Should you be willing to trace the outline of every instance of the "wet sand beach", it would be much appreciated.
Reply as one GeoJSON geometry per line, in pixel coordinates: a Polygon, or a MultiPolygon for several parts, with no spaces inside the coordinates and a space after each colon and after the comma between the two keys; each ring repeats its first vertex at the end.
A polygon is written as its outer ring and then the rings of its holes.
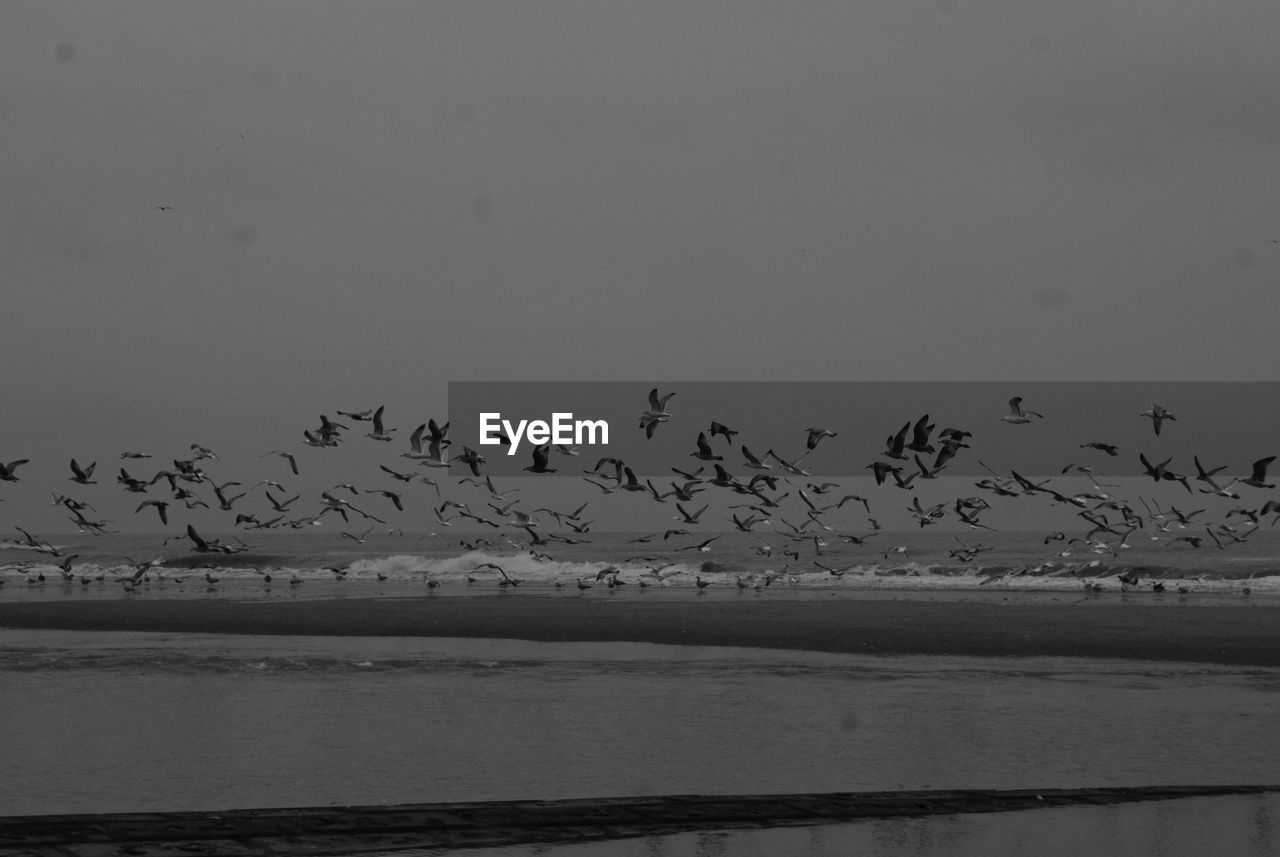
{"type": "Polygon", "coordinates": [[[638,642],[704,646],[732,646],[875,655],[938,655],[996,657],[1048,656],[1128,659],[1254,666],[1280,666],[1280,605],[1098,605],[1083,603],[934,602],[915,600],[722,600],[695,597],[658,600],[515,595],[483,597],[365,598],[320,599],[269,603],[217,599],[69,600],[0,604],[0,628],[278,635],[443,637],[517,639],[551,642],[638,642]]]}

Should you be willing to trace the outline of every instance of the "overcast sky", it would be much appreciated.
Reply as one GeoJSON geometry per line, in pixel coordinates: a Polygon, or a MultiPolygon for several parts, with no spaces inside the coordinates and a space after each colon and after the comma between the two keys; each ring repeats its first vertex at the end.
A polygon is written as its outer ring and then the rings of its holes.
{"type": "MultiPolygon", "coordinates": [[[[1273,2],[664,2],[56,2],[41,0],[0,6],[0,238],[6,317],[0,459],[30,458],[31,485],[65,483],[67,458],[111,460],[132,446],[173,457],[195,441],[245,457],[296,443],[321,413],[386,404],[401,432],[445,410],[445,384],[461,380],[1275,380],[1280,292],[1280,5],[1273,2]]],[[[5,485],[6,515],[21,519],[15,486],[5,485]]]]}

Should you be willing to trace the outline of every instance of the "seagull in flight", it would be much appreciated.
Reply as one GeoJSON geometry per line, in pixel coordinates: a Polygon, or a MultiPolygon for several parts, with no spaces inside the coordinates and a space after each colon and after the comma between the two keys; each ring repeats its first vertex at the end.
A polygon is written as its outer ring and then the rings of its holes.
{"type": "Polygon", "coordinates": [[[341,532],[341,536],[354,541],[359,544],[364,544],[366,539],[375,527],[372,525],[362,533],[357,535],[344,530],[341,532]]]}
{"type": "Polygon", "coordinates": [[[746,461],[746,467],[759,470],[771,470],[772,466],[755,455],[744,445],[740,448],[746,461]]]}
{"type": "Polygon", "coordinates": [[[1155,465],[1151,464],[1144,454],[1140,453],[1140,460],[1145,470],[1145,475],[1150,475],[1156,483],[1163,480],[1180,482],[1190,494],[1191,490],[1186,477],[1165,469],[1173,458],[1168,458],[1155,465]]]}
{"type": "Polygon", "coordinates": [[[907,432],[910,430],[911,422],[907,421],[897,433],[888,437],[886,441],[887,449],[881,454],[887,457],[902,460],[909,460],[904,451],[907,432]]]}
{"type": "Polygon", "coordinates": [[[87,468],[81,468],[73,457],[70,462],[70,467],[74,475],[70,477],[70,481],[85,485],[98,484],[90,478],[96,466],[96,462],[89,464],[87,468]]]}
{"type": "Polygon", "coordinates": [[[365,489],[364,493],[369,494],[377,494],[389,499],[392,503],[399,511],[403,512],[404,508],[401,496],[394,492],[382,489],[365,489]]]}
{"type": "Polygon", "coordinates": [[[442,459],[441,447],[443,443],[443,433],[438,430],[432,431],[424,452],[423,432],[427,430],[429,425],[434,428],[434,420],[429,423],[418,426],[410,436],[410,452],[402,453],[402,457],[421,461],[424,465],[432,467],[449,467],[448,462],[442,459]]]}
{"type": "Polygon", "coordinates": [[[167,525],[168,523],[167,513],[168,501],[148,500],[141,503],[135,510],[135,515],[146,507],[151,506],[156,508],[162,524],[167,525]]]}
{"type": "Polygon", "coordinates": [[[1035,417],[1043,419],[1043,414],[1035,411],[1025,410],[1021,407],[1022,397],[1016,396],[1009,400],[1010,413],[1008,415],[1001,417],[1001,420],[1013,424],[1026,424],[1032,422],[1031,418],[1035,417]]]}
{"type": "Polygon", "coordinates": [[[392,428],[384,430],[383,418],[384,406],[379,406],[374,413],[372,417],[373,429],[365,435],[365,436],[377,441],[383,441],[388,442],[392,440],[389,434],[397,429],[392,428]]]}
{"type": "Polygon", "coordinates": [[[700,509],[692,513],[689,512],[677,501],[676,506],[680,514],[676,519],[681,520],[685,523],[696,524],[699,518],[706,510],[710,504],[705,505],[700,509]]]}
{"type": "Polygon", "coordinates": [[[830,437],[837,437],[837,433],[820,427],[810,427],[806,429],[808,435],[806,445],[808,450],[813,451],[822,439],[830,437]]]}
{"type": "Polygon", "coordinates": [[[6,481],[15,482],[19,481],[15,474],[17,467],[25,463],[29,463],[29,459],[21,459],[12,461],[7,464],[0,462],[0,481],[6,481]]]}
{"type": "Polygon", "coordinates": [[[289,452],[276,450],[266,453],[259,457],[265,457],[271,455],[275,455],[283,458],[289,463],[291,470],[295,475],[299,475],[299,471],[295,457],[289,452]]]}
{"type": "Polygon", "coordinates": [[[681,551],[688,550],[695,550],[701,552],[709,552],[711,544],[721,538],[719,535],[695,545],[686,546],[675,549],[681,551]]]}
{"type": "Polygon", "coordinates": [[[734,430],[716,421],[712,421],[707,432],[712,438],[719,434],[724,436],[727,441],[732,444],[734,436],[740,433],[738,430],[734,430]]]}
{"type": "Polygon", "coordinates": [[[656,387],[649,392],[649,409],[640,415],[639,422],[640,427],[645,430],[646,438],[652,438],[658,424],[669,421],[671,415],[666,409],[666,403],[676,394],[672,392],[660,397],[656,387]]]}
{"type": "Polygon", "coordinates": [[[534,473],[552,473],[556,472],[556,468],[547,467],[550,454],[550,444],[543,444],[533,448],[532,453],[533,463],[522,469],[534,473]]]}
{"type": "Polygon", "coordinates": [[[800,476],[807,476],[811,475],[810,471],[804,470],[800,465],[803,460],[808,454],[808,452],[793,461],[789,461],[779,456],[771,449],[766,451],[766,456],[772,458],[790,473],[800,476]]]}
{"type": "Polygon", "coordinates": [[[700,432],[698,436],[697,443],[698,450],[690,455],[701,460],[712,461],[722,461],[723,457],[715,454],[712,449],[709,443],[705,432],[700,432]]]}
{"type": "Polygon", "coordinates": [[[935,451],[935,447],[929,443],[929,436],[934,426],[929,423],[929,415],[925,414],[914,424],[912,441],[904,445],[905,449],[931,454],[935,451]]]}
{"type": "Polygon", "coordinates": [[[1153,404],[1149,410],[1141,412],[1139,415],[1151,418],[1153,425],[1155,435],[1159,437],[1161,430],[1161,426],[1164,420],[1177,420],[1174,415],[1158,404],[1153,404]]]}
{"type": "Polygon", "coordinates": [[[669,401],[675,394],[674,392],[669,393],[664,396],[659,397],[657,388],[655,387],[648,394],[649,408],[648,414],[657,417],[670,417],[670,415],[666,410],[666,406],[669,401]]]}
{"type": "Polygon", "coordinates": [[[1259,488],[1275,488],[1275,484],[1266,482],[1266,473],[1268,466],[1276,460],[1276,456],[1273,455],[1253,462],[1251,477],[1238,480],[1240,484],[1244,484],[1259,488]]]}

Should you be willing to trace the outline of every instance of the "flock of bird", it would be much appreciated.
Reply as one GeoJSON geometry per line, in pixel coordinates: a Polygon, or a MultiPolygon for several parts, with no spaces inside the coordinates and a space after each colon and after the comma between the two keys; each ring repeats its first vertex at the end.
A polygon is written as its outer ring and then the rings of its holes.
{"type": "MultiPolygon", "coordinates": [[[[207,509],[225,513],[235,536],[228,540],[202,535],[190,521],[162,542],[181,541],[195,554],[233,554],[251,549],[241,532],[317,526],[330,516],[365,529],[342,530],[343,537],[362,544],[378,526],[388,526],[389,509],[405,514],[409,485],[425,485],[436,493],[428,523],[439,531],[456,526],[504,535],[511,548],[547,562],[556,546],[588,543],[592,521],[583,517],[591,499],[570,510],[524,509],[516,487],[501,492],[485,471],[486,457],[464,445],[454,452],[448,428],[432,419],[414,429],[398,459],[377,465],[380,484],[369,488],[341,482],[308,501],[272,478],[252,484],[214,477],[220,459],[213,450],[193,442],[187,455],[143,477],[130,472],[152,456],[142,451],[122,451],[115,481],[120,491],[140,495],[134,514],[154,514],[165,528],[185,510],[207,509]],[[445,495],[467,484],[487,494],[485,511],[445,495]],[[465,464],[472,475],[459,478],[441,472],[456,463],[465,464]]],[[[768,558],[777,550],[767,537],[781,541],[788,568],[749,581],[757,589],[782,579],[793,566],[839,578],[851,570],[822,559],[829,538],[860,546],[884,531],[867,496],[837,492],[841,483],[815,480],[805,461],[823,443],[839,433],[817,425],[803,429],[803,451],[787,458],[770,448],[759,454],[735,439],[741,432],[714,420],[689,440],[694,465],[673,466],[666,485],[641,477],[621,458],[603,457],[577,475],[603,495],[630,492],[673,507],[676,526],[633,538],[631,543],[664,545],[661,551],[630,558],[645,565],[641,586],[667,582],[679,556],[712,553],[723,529],[758,536],[755,552],[768,558]],[[849,504],[865,513],[867,526],[852,528],[834,520],[849,504]],[[698,495],[725,497],[725,518],[708,519],[710,501],[699,504],[698,495]]],[[[1270,527],[1280,520],[1280,501],[1245,502],[1240,490],[1272,490],[1266,473],[1276,456],[1258,458],[1248,475],[1225,479],[1222,466],[1205,467],[1196,454],[1194,476],[1174,471],[1171,457],[1152,464],[1145,451],[1136,451],[1147,478],[1180,484],[1192,499],[1204,495],[1234,502],[1217,520],[1200,520],[1207,510],[1182,511],[1139,496],[1138,504],[1109,494],[1095,465],[1067,464],[1060,473],[1088,476],[1092,490],[1066,491],[1052,485],[1053,478],[1030,479],[1014,470],[1004,475],[978,461],[989,475],[973,483],[978,492],[927,506],[915,495],[904,508],[920,529],[950,518],[968,530],[994,530],[982,520],[992,497],[1040,497],[1051,504],[1073,507],[1081,523],[1077,536],[1055,530],[1043,543],[1064,542],[1059,558],[1078,550],[1117,557],[1138,532],[1176,548],[1225,550],[1245,542],[1271,516],[1270,527]]],[[[927,413],[888,433],[884,448],[866,465],[876,484],[912,492],[915,481],[937,479],[953,459],[971,449],[972,431],[951,426],[938,431],[927,413]]],[[[384,407],[319,416],[319,425],[301,431],[303,445],[329,450],[349,442],[355,423],[367,424],[366,439],[390,445],[397,429],[386,426],[384,407]]],[[[58,492],[52,501],[65,509],[77,530],[96,536],[116,532],[88,501],[58,492]]],[[[580,457],[581,449],[545,443],[534,448],[526,472],[568,474],[567,462],[580,457]]],[[[647,439],[677,419],[669,408],[675,393],[654,389],[637,423],[647,439]]],[[[71,558],[19,526],[21,538],[5,539],[4,547],[53,556],[64,579],[75,580],[71,558]]],[[[999,421],[1020,427],[1050,421],[1015,396],[999,421]]],[[[969,564],[991,548],[956,537],[948,561],[969,564]]],[[[68,480],[77,486],[94,486],[97,463],[70,459],[68,480]]],[[[626,583],[618,566],[606,566],[592,579],[578,579],[578,588],[626,583]]],[[[1155,403],[1137,416],[1149,419],[1155,437],[1177,416],[1155,403]]],[[[1092,439],[1078,446],[1105,461],[1122,455],[1117,445],[1092,439]]],[[[496,563],[478,563],[472,572],[495,572],[499,586],[517,586],[521,582],[496,563]]],[[[140,563],[120,580],[131,587],[164,562],[162,558],[140,563]]],[[[17,483],[28,459],[0,462],[0,482],[17,483]]],[[[297,452],[278,448],[259,457],[282,459],[295,477],[301,475],[297,452]]],[[[474,551],[499,544],[483,535],[459,539],[460,546],[474,551]]],[[[37,562],[8,563],[27,573],[28,583],[45,580],[37,562]]],[[[1124,589],[1141,585],[1135,573],[1120,569],[1114,576],[1124,589]]],[[[910,545],[887,546],[881,556],[910,558],[910,545]]],[[[1039,570],[1030,567],[990,576],[985,582],[1039,570]]],[[[1149,580],[1146,585],[1161,592],[1164,581],[1149,580]]],[[[710,583],[698,574],[693,583],[701,589],[710,583]]]]}

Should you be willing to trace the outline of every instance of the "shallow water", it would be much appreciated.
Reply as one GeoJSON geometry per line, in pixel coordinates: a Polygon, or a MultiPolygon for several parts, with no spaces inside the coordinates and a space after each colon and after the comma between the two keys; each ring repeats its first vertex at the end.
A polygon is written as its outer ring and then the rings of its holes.
{"type": "Polygon", "coordinates": [[[639,644],[540,644],[516,641],[380,638],[237,637],[119,633],[0,631],[0,729],[7,736],[0,802],[7,814],[24,814],[699,793],[754,793],[979,787],[995,788],[1252,783],[1280,780],[1270,749],[1280,745],[1280,670],[1050,658],[877,657],[639,644]]]}

